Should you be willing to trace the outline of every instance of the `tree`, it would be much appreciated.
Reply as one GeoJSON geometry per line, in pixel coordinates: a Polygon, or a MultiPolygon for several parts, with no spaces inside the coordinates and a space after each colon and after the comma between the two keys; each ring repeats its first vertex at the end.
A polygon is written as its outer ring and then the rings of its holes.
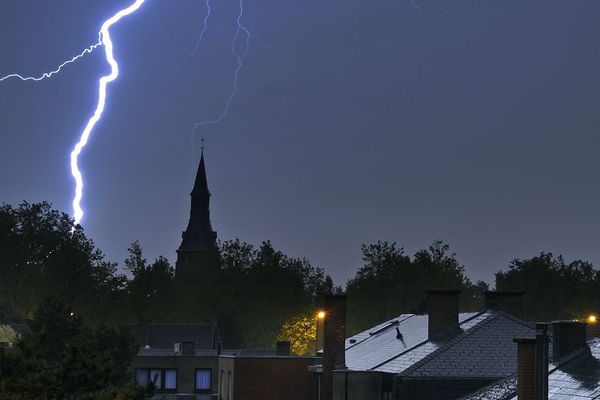
{"type": "Polygon", "coordinates": [[[85,325],[80,317],[56,299],[48,298],[39,305],[30,324],[32,333],[27,335],[5,355],[0,360],[0,391],[9,398],[44,398],[48,399],[69,398],[91,398],[116,397],[118,392],[131,398],[139,397],[144,394],[129,385],[132,379],[128,369],[131,359],[137,350],[133,336],[127,328],[115,329],[102,326],[93,329],[85,325]]]}
{"type": "Polygon", "coordinates": [[[25,202],[15,208],[6,204],[0,206],[0,283],[0,303],[5,308],[1,312],[11,318],[23,320],[31,318],[40,301],[50,295],[58,298],[69,307],[77,310],[79,314],[86,315],[90,321],[97,322],[105,318],[124,284],[124,277],[116,274],[116,265],[104,262],[103,255],[85,235],[80,225],[75,226],[73,221],[67,214],[56,211],[46,202],[32,204],[25,202]]]}
{"type": "Polygon", "coordinates": [[[178,304],[180,313],[187,309],[188,318],[204,318],[218,321],[226,346],[235,347],[271,348],[275,342],[283,324],[298,315],[314,310],[325,292],[331,291],[331,279],[325,275],[322,268],[314,267],[305,259],[290,257],[275,249],[270,242],[263,242],[258,249],[237,239],[220,243],[220,261],[217,269],[204,270],[200,269],[197,277],[192,274],[186,276],[187,284],[193,287],[204,285],[202,290],[198,290],[196,295],[186,295],[178,304]]]}
{"type": "Polygon", "coordinates": [[[127,285],[128,302],[132,315],[136,321],[150,320],[159,321],[164,319],[171,313],[171,303],[169,300],[173,294],[173,290],[174,270],[166,258],[160,256],[155,260],[153,264],[149,265],[143,256],[140,244],[136,241],[128,248],[129,256],[125,261],[126,269],[132,274],[133,278],[127,285]]]}
{"type": "Polygon", "coordinates": [[[516,259],[511,262],[506,271],[500,271],[495,274],[497,290],[509,290],[524,291],[525,317],[530,320],[548,320],[566,318],[584,318],[588,313],[600,311],[600,271],[596,270],[591,263],[585,261],[577,260],[567,264],[561,256],[556,257],[551,253],[542,252],[537,256],[524,260],[516,259]]]}
{"type": "Polygon", "coordinates": [[[278,336],[278,340],[289,341],[291,348],[291,352],[299,356],[309,355],[316,350],[317,318],[314,312],[307,314],[302,314],[292,318],[284,323],[278,336]]]}
{"type": "Polygon", "coordinates": [[[347,287],[349,315],[348,330],[351,333],[359,331],[403,313],[422,311],[427,289],[443,288],[458,289],[463,291],[461,298],[463,309],[473,309],[477,300],[476,288],[464,274],[464,269],[457,260],[455,254],[450,252],[449,246],[440,241],[435,241],[429,248],[418,251],[412,259],[395,243],[379,242],[369,245],[363,245],[362,249],[364,265],[358,271],[355,277],[348,281],[347,287]]]}

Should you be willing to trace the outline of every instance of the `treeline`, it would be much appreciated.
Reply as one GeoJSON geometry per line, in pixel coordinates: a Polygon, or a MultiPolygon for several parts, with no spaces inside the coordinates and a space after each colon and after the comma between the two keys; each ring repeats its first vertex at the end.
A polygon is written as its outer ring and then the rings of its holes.
{"type": "MultiPolygon", "coordinates": [[[[24,204],[14,207],[6,204],[0,207],[0,321],[26,321],[31,319],[45,299],[52,298],[62,303],[71,312],[95,326],[102,324],[110,326],[125,325],[142,321],[167,322],[218,322],[226,347],[268,348],[279,338],[297,333],[300,327],[313,335],[311,322],[324,294],[345,290],[349,297],[348,332],[353,333],[404,312],[421,312],[427,288],[454,288],[462,290],[462,310],[473,310],[482,308],[482,293],[489,288],[485,282],[471,282],[465,274],[464,268],[446,244],[439,241],[411,256],[394,243],[380,242],[363,246],[363,264],[345,288],[335,287],[322,268],[312,266],[306,259],[290,257],[273,248],[270,242],[263,242],[258,248],[238,240],[221,242],[217,263],[186,275],[184,279],[177,276],[171,263],[162,257],[150,262],[144,258],[142,248],[137,242],[132,244],[122,271],[115,263],[107,261],[104,256],[67,215],[54,210],[48,203],[24,204]]],[[[600,310],[600,273],[590,263],[578,260],[569,263],[549,252],[524,260],[515,260],[495,274],[497,290],[525,290],[525,316],[531,320],[582,317],[588,313],[600,310]]],[[[309,349],[306,343],[300,343],[297,349],[309,349]]]]}
{"type": "Polygon", "coordinates": [[[150,263],[144,258],[141,246],[136,242],[129,247],[129,256],[124,262],[124,269],[119,269],[116,263],[109,262],[79,226],[75,227],[69,216],[55,210],[47,203],[23,203],[16,207],[5,204],[0,207],[0,321],[24,322],[32,319],[39,305],[47,298],[53,298],[63,304],[69,312],[81,317],[92,326],[103,324],[114,326],[150,321],[157,322],[217,322],[224,340],[224,345],[231,348],[271,348],[280,334],[282,326],[300,315],[312,315],[324,295],[335,290],[332,281],[321,268],[314,267],[305,259],[289,257],[277,250],[267,241],[258,248],[238,240],[220,243],[219,258],[214,265],[205,265],[182,277],[176,276],[173,266],[162,256],[150,263]]]}

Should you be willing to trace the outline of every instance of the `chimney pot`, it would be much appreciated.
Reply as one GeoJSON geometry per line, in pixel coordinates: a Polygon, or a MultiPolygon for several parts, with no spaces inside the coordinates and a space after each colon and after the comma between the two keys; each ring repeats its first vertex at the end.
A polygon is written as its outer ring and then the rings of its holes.
{"type": "Polygon", "coordinates": [[[181,345],[181,355],[184,356],[190,356],[195,355],[195,342],[182,342],[181,345]]]}
{"type": "Polygon", "coordinates": [[[276,355],[279,356],[290,356],[290,349],[291,345],[289,341],[277,341],[276,344],[276,355]]]}
{"type": "Polygon", "coordinates": [[[427,306],[428,318],[428,334],[430,340],[441,339],[447,338],[456,334],[460,331],[459,324],[459,298],[460,290],[439,289],[428,290],[427,306]]]}

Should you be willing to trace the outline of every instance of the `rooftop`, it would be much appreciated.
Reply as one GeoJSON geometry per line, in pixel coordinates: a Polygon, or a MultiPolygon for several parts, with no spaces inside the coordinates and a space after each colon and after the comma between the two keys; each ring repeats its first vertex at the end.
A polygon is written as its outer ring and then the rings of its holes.
{"type": "Polygon", "coordinates": [[[531,326],[515,317],[500,311],[488,311],[477,313],[459,313],[459,325],[462,332],[449,342],[436,342],[428,339],[428,315],[403,314],[351,337],[346,340],[346,364],[349,370],[385,372],[413,377],[464,377],[503,378],[514,373],[516,369],[516,344],[512,342],[514,337],[535,337],[535,330],[531,326]]]}
{"type": "MultiPolygon", "coordinates": [[[[600,339],[595,339],[588,342],[588,348],[574,354],[566,361],[560,364],[550,364],[548,381],[549,387],[549,400],[565,400],[569,399],[584,400],[600,399],[600,339]]],[[[464,400],[517,400],[516,393],[516,377],[513,375],[503,381],[490,386],[464,398],[464,400]]]]}

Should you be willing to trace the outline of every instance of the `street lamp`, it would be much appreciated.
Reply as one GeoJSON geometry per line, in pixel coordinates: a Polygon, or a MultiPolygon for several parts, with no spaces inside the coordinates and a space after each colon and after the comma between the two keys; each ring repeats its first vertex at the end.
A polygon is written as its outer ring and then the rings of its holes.
{"type": "Polygon", "coordinates": [[[597,322],[597,318],[596,315],[592,314],[588,316],[587,321],[587,322],[591,324],[595,324],[597,322]]]}
{"type": "Polygon", "coordinates": [[[321,310],[317,312],[317,319],[316,324],[317,322],[316,329],[316,337],[315,350],[315,354],[316,356],[320,345],[319,338],[320,337],[319,332],[322,331],[324,320],[326,316],[326,315],[325,311],[321,310]]]}

